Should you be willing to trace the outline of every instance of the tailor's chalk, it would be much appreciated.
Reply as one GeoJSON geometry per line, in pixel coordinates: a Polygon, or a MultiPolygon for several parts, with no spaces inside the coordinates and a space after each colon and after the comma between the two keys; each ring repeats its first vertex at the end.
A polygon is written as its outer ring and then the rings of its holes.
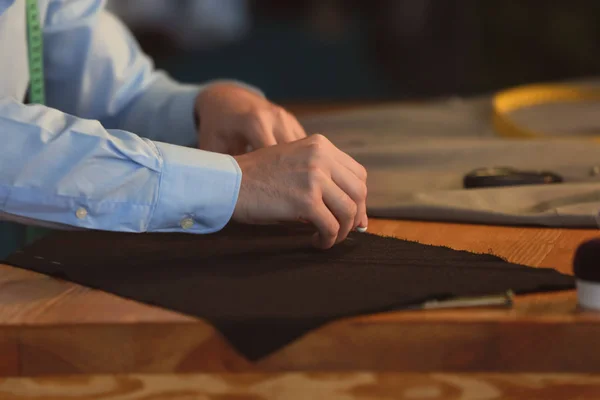
{"type": "Polygon", "coordinates": [[[360,226],[356,228],[357,231],[361,233],[365,233],[367,231],[367,227],[360,227],[360,226]]]}

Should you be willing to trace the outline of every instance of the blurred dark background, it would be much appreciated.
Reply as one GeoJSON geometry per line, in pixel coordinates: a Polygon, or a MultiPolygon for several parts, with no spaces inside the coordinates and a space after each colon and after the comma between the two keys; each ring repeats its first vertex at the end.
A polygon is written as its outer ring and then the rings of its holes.
{"type": "Polygon", "coordinates": [[[272,100],[282,102],[411,99],[484,93],[522,83],[561,80],[600,75],[600,1],[596,0],[345,0],[113,0],[109,5],[133,30],[145,51],[153,57],[158,66],[183,82],[200,82],[217,78],[234,78],[259,86],[272,100]]]}

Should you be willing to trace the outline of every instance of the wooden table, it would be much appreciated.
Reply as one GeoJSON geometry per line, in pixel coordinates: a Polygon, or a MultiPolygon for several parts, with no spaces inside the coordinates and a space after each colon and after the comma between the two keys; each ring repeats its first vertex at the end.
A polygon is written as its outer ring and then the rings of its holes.
{"type": "MultiPolygon", "coordinates": [[[[0,376],[24,376],[72,374],[275,372],[306,371],[477,372],[599,372],[600,366],[600,314],[578,310],[574,291],[518,297],[514,309],[488,309],[452,311],[395,312],[336,321],[314,331],[265,359],[253,364],[240,357],[208,323],[188,316],[123,299],[112,295],[9,266],[0,267],[0,376]]],[[[489,252],[526,265],[555,268],[570,274],[572,254],[580,242],[598,235],[596,230],[548,229],[399,221],[372,220],[369,229],[373,232],[426,243],[479,252],[489,252]]]]}
{"type": "Polygon", "coordinates": [[[597,400],[600,392],[600,376],[576,374],[516,374],[396,373],[350,372],[346,373],[289,373],[140,375],[47,377],[39,378],[14,378],[0,379],[0,398],[4,400],[73,400],[77,399],[94,400],[246,400],[380,400],[406,399],[411,400],[512,400],[516,399],[537,400],[582,400],[586,399],[597,400]]]}

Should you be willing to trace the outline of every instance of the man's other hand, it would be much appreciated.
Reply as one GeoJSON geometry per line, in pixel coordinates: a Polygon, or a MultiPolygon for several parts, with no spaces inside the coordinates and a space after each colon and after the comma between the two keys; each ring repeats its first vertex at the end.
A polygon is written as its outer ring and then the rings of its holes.
{"type": "Polygon", "coordinates": [[[233,155],[240,155],[246,153],[248,148],[257,149],[294,141],[306,137],[306,133],[295,117],[284,109],[276,105],[254,92],[237,85],[228,83],[215,83],[203,90],[197,98],[195,110],[198,121],[199,139],[199,149],[233,155]]]}
{"type": "Polygon", "coordinates": [[[233,216],[234,221],[246,223],[269,223],[291,221],[305,221],[314,225],[318,232],[315,236],[315,245],[322,248],[328,248],[345,239],[349,232],[359,226],[367,227],[366,203],[367,191],[366,181],[367,175],[365,168],[348,155],[338,149],[322,135],[315,135],[301,140],[262,149],[235,157],[242,171],[242,181],[238,200],[233,216]]]}

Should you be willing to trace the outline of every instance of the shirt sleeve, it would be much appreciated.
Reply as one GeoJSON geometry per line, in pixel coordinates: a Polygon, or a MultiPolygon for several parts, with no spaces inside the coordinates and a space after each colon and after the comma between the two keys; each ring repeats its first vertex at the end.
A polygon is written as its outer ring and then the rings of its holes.
{"type": "MultiPolygon", "coordinates": [[[[143,53],[127,28],[115,17],[105,10],[104,0],[50,0],[44,20],[45,62],[47,105],[80,117],[99,120],[106,128],[123,129],[153,140],[186,146],[197,145],[197,132],[194,120],[194,105],[197,94],[216,80],[203,85],[186,85],[175,82],[164,72],[155,70],[152,60],[143,53]]],[[[262,94],[257,88],[235,81],[228,81],[235,83],[262,94]]]]}
{"type": "Polygon", "coordinates": [[[75,117],[48,107],[36,105],[26,106],[14,99],[0,98],[0,141],[3,145],[0,161],[0,218],[39,225],[130,232],[172,232],[209,233],[219,230],[229,221],[236,203],[242,174],[235,160],[230,156],[152,141],[123,130],[107,130],[97,121],[75,117]]]}

